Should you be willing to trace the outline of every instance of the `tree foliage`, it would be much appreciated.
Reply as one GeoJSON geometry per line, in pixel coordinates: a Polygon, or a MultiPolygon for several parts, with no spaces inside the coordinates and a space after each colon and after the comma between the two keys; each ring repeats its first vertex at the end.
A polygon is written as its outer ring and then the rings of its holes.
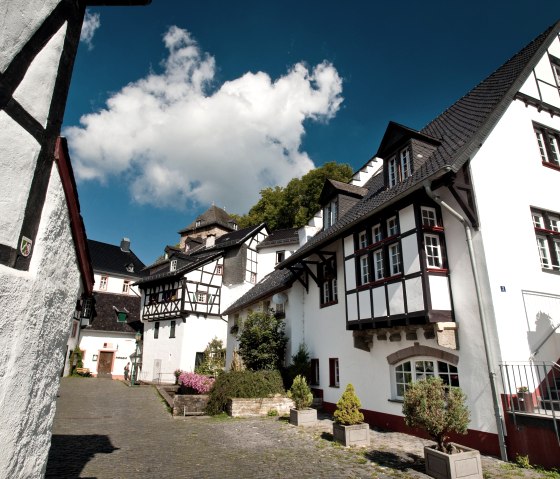
{"type": "Polygon", "coordinates": [[[312,170],[300,178],[294,178],[284,187],[275,186],[261,190],[261,199],[244,215],[232,215],[241,228],[266,222],[271,230],[305,226],[320,208],[318,200],[326,179],[331,179],[347,183],[352,177],[352,168],[347,164],[338,164],[334,162],[329,162],[318,168],[312,170]]]}
{"type": "Polygon", "coordinates": [[[226,351],[223,345],[223,341],[215,337],[208,344],[204,352],[203,361],[200,365],[195,368],[195,372],[200,374],[215,375],[225,368],[225,359],[226,351]]]}
{"type": "Polygon", "coordinates": [[[239,344],[239,353],[245,366],[249,369],[254,371],[259,370],[272,370],[281,368],[284,360],[285,352],[288,339],[285,334],[285,323],[280,319],[276,318],[270,310],[266,312],[254,312],[250,313],[244,323],[241,331],[238,336],[239,344]]]}
{"type": "Polygon", "coordinates": [[[335,422],[345,425],[354,425],[362,423],[364,419],[364,417],[360,410],[361,403],[355,392],[353,385],[349,383],[341,397],[337,403],[335,412],[334,413],[334,418],[335,422]]]}
{"type": "Polygon", "coordinates": [[[447,442],[449,433],[454,432],[466,435],[469,422],[469,412],[465,403],[466,397],[460,388],[454,387],[447,388],[440,377],[425,379],[409,384],[406,389],[404,397],[403,410],[406,424],[411,427],[419,427],[423,429],[436,441],[438,450],[445,452],[451,452],[447,442]]]}
{"type": "Polygon", "coordinates": [[[309,407],[313,401],[313,395],[310,389],[304,376],[299,375],[296,376],[290,389],[288,392],[288,396],[294,400],[295,406],[297,410],[302,410],[309,407]]]}

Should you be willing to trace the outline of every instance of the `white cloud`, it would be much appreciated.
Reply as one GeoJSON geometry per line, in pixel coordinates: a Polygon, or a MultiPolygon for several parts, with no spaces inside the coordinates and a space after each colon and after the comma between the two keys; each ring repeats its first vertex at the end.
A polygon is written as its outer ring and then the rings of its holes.
{"type": "Polygon", "coordinates": [[[86,11],[80,37],[80,41],[84,42],[87,46],[89,51],[93,49],[93,38],[96,31],[100,26],[100,15],[97,13],[90,13],[87,9],[86,11]]]}
{"type": "Polygon", "coordinates": [[[341,103],[342,80],[333,66],[325,61],[311,69],[300,63],[296,64],[283,76],[273,81],[266,72],[247,73],[210,91],[215,71],[215,58],[202,52],[188,31],[172,26],[163,37],[169,53],[161,74],[152,73],[126,86],[108,99],[105,109],[81,117],[80,124],[65,129],[78,179],[104,181],[111,175],[119,175],[128,182],[131,194],[137,202],[181,208],[190,203],[206,205],[215,202],[233,212],[244,212],[257,200],[259,191],[264,187],[277,184],[284,185],[292,178],[304,174],[315,166],[307,154],[300,150],[304,130],[303,120],[327,121],[335,115],[341,103]]]}

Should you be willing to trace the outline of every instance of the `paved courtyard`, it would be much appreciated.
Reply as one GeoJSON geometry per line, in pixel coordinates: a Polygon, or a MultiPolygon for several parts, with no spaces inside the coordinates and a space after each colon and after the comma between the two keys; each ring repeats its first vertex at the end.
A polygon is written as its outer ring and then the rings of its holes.
{"type": "MultiPolygon", "coordinates": [[[[272,417],[253,419],[209,418],[205,417],[172,418],[154,387],[146,386],[131,388],[121,382],[103,379],[64,378],[61,382],[46,478],[77,478],[117,479],[122,478],[288,478],[425,478],[422,448],[426,441],[403,434],[372,431],[371,447],[366,449],[345,449],[332,442],[329,418],[321,420],[318,426],[310,430],[290,426],[285,420],[272,417]]],[[[484,458],[485,477],[489,478],[508,477],[501,462],[491,458],[484,458]]]]}

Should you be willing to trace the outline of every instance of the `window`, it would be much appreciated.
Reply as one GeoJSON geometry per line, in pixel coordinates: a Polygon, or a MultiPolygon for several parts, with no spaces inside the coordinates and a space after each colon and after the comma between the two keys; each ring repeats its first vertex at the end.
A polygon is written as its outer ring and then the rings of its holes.
{"type": "Polygon", "coordinates": [[[216,273],[214,274],[219,275],[223,275],[223,265],[217,265],[216,268],[216,273]]]}
{"type": "Polygon", "coordinates": [[[255,272],[251,272],[250,275],[250,282],[254,284],[256,283],[257,278],[257,274],[255,272]]]}
{"type": "Polygon", "coordinates": [[[177,260],[172,260],[170,263],[170,272],[172,272],[176,271],[177,267],[177,260]]]}
{"type": "Polygon", "coordinates": [[[176,321],[174,320],[172,320],[170,324],[170,333],[169,338],[175,338],[176,321]]]}
{"type": "Polygon", "coordinates": [[[373,252],[373,253],[375,280],[380,280],[384,277],[383,256],[383,251],[380,249],[373,252]]]}
{"type": "Polygon", "coordinates": [[[280,317],[281,316],[285,315],[285,308],[284,303],[276,303],[275,306],[275,314],[280,317]]]}
{"type": "Polygon", "coordinates": [[[392,275],[398,275],[401,271],[400,248],[399,242],[394,244],[390,245],[388,249],[389,253],[390,273],[392,275]]]}
{"type": "Polygon", "coordinates": [[[408,147],[401,150],[397,155],[390,158],[387,162],[387,182],[389,189],[398,183],[403,181],[412,175],[412,164],[410,150],[408,147]]]}
{"type": "Polygon", "coordinates": [[[285,251],[283,250],[281,251],[277,251],[276,254],[276,264],[278,264],[285,260],[285,251]]]}
{"type": "Polygon", "coordinates": [[[560,165],[560,150],[559,146],[560,138],[560,132],[545,127],[540,125],[534,125],[537,142],[541,159],[544,164],[559,167],[560,165]]]}
{"type": "Polygon", "coordinates": [[[160,324],[159,322],[155,322],[154,325],[154,339],[158,339],[159,337],[159,330],[160,324]]]}
{"type": "Polygon", "coordinates": [[[318,265],[319,273],[320,295],[320,306],[327,306],[334,304],[338,301],[337,292],[337,274],[335,257],[333,256],[318,265]]]}
{"type": "Polygon", "coordinates": [[[388,165],[388,173],[389,187],[392,187],[396,185],[397,181],[397,167],[396,158],[394,157],[389,160],[388,165]]]}
{"type": "Polygon", "coordinates": [[[556,58],[552,57],[550,57],[551,65],[556,81],[556,85],[560,87],[560,60],[556,58]]]}
{"type": "Polygon", "coordinates": [[[107,276],[101,276],[100,280],[99,289],[103,291],[107,290],[108,278],[107,276]]]}
{"type": "Polygon", "coordinates": [[[383,237],[382,232],[381,226],[382,225],[378,224],[372,227],[372,236],[373,242],[374,244],[381,241],[383,237]]]}
{"type": "Polygon", "coordinates": [[[411,382],[416,381],[430,377],[440,377],[446,386],[459,387],[458,369],[455,365],[442,361],[437,361],[433,359],[419,359],[403,362],[395,367],[395,390],[397,398],[403,398],[405,392],[407,387],[411,382]]]}
{"type": "Polygon", "coordinates": [[[200,366],[204,363],[204,352],[196,352],[195,355],[195,369],[200,366]]]}
{"type": "Polygon", "coordinates": [[[363,249],[367,247],[368,244],[367,235],[366,231],[363,231],[359,233],[358,239],[359,249],[363,249]]]}
{"type": "Polygon", "coordinates": [[[125,280],[123,283],[122,293],[128,294],[130,291],[130,287],[131,281],[129,280],[125,280]]]}
{"type": "Polygon", "coordinates": [[[319,359],[313,359],[312,357],[311,362],[311,371],[310,384],[316,386],[320,385],[319,366],[319,359]]]}
{"type": "Polygon", "coordinates": [[[434,208],[428,207],[421,207],[421,211],[422,223],[423,226],[432,227],[437,226],[436,211],[434,208]]]}
{"type": "Polygon", "coordinates": [[[196,294],[196,301],[199,303],[206,303],[207,301],[207,296],[206,292],[202,292],[198,291],[196,294]]]}
{"type": "Polygon", "coordinates": [[[74,338],[76,337],[77,333],[78,323],[79,325],[78,321],[73,321],[72,328],[71,337],[74,338]]]}
{"type": "Polygon", "coordinates": [[[92,308],[92,302],[93,304],[92,298],[87,298],[83,300],[81,315],[82,318],[91,318],[92,308]]]}
{"type": "Polygon", "coordinates": [[[398,225],[397,220],[395,215],[387,220],[387,236],[390,237],[398,234],[398,225]]]}
{"type": "Polygon", "coordinates": [[[410,157],[410,153],[408,147],[400,152],[401,179],[402,181],[410,176],[412,172],[411,167],[410,157]]]}
{"type": "Polygon", "coordinates": [[[538,252],[542,269],[551,272],[560,272],[560,214],[541,210],[531,209],[532,220],[535,231],[538,252]]]}
{"type": "Polygon", "coordinates": [[[362,285],[370,282],[370,271],[368,255],[365,255],[360,257],[360,281],[362,285]]]}
{"type": "Polygon", "coordinates": [[[337,358],[329,358],[329,386],[332,387],[339,387],[340,383],[339,374],[339,359],[337,358]]]}
{"type": "Polygon", "coordinates": [[[323,219],[324,229],[326,229],[333,225],[337,219],[338,205],[336,199],[328,203],[324,208],[323,215],[323,219]]]}
{"type": "Polygon", "coordinates": [[[195,227],[197,227],[197,228],[201,226],[201,220],[199,220],[197,219],[195,223],[195,227]]]}
{"type": "Polygon", "coordinates": [[[425,234],[424,237],[426,257],[427,267],[432,268],[442,268],[443,266],[441,248],[439,236],[429,234],[425,234]]]}

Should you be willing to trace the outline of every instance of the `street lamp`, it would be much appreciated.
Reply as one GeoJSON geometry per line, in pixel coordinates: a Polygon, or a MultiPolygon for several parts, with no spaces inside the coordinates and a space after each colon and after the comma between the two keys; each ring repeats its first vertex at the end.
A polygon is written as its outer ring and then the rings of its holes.
{"type": "Polygon", "coordinates": [[[135,335],[136,347],[131,377],[131,386],[135,386],[138,374],[138,360],[140,349],[140,343],[142,335],[138,330],[135,335]]]}

